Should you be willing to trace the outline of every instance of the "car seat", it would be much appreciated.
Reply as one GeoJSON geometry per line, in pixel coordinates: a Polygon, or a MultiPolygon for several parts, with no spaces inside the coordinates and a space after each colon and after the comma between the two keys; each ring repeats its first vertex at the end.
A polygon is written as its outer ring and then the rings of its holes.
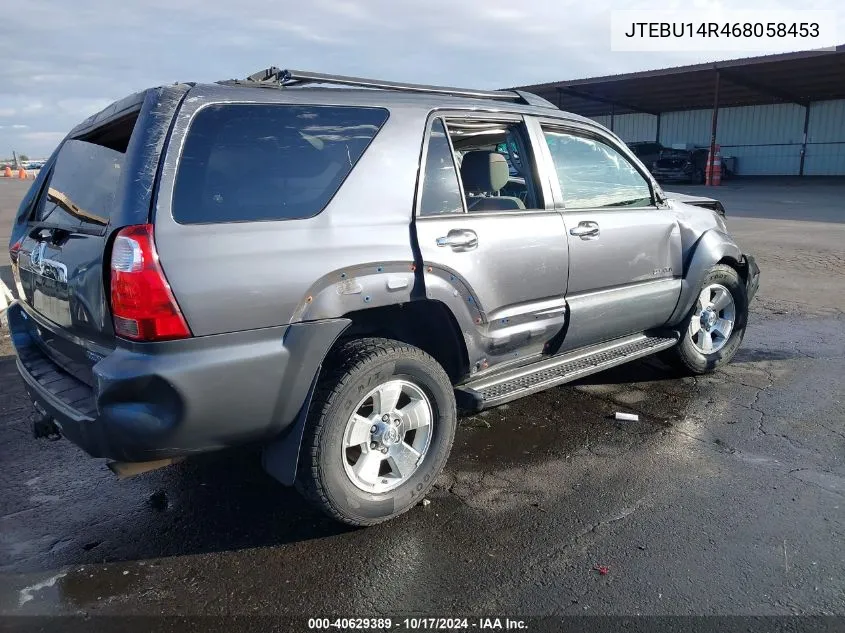
{"type": "Polygon", "coordinates": [[[524,203],[518,197],[498,196],[499,192],[509,181],[509,170],[506,158],[501,153],[486,151],[469,151],[463,157],[460,170],[463,183],[468,211],[481,211],[514,210],[525,209],[524,203]]]}

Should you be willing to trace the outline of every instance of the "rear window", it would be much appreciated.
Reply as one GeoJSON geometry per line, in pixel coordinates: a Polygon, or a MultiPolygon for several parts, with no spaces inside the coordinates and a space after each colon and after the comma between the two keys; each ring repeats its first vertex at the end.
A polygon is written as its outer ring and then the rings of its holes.
{"type": "Polygon", "coordinates": [[[91,227],[106,227],[114,206],[114,199],[123,164],[125,154],[110,148],[80,140],[68,140],[62,146],[56,158],[36,211],[35,220],[41,223],[72,229],[87,225],[91,227]]]}
{"type": "Polygon", "coordinates": [[[188,132],[177,173],[173,198],[172,212],[176,221],[184,224],[294,219],[311,217],[321,212],[331,200],[388,117],[388,112],[381,108],[314,106],[229,104],[204,108],[195,116],[188,132]]]}

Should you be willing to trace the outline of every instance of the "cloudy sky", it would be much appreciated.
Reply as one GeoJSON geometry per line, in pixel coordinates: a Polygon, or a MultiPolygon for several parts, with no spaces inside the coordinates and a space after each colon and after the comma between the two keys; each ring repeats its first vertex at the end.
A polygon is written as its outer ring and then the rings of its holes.
{"type": "MultiPolygon", "coordinates": [[[[178,81],[208,81],[245,76],[270,65],[409,81],[491,88],[617,73],[743,56],[749,53],[616,53],[609,51],[610,10],[617,9],[737,6],[729,0],[510,0],[29,0],[7,3],[0,22],[0,159],[14,150],[36,157],[46,156],[73,125],[118,98],[143,88],[178,81]]],[[[747,0],[741,8],[766,10],[797,7],[793,0],[747,0]]],[[[802,9],[837,9],[840,0],[804,0],[802,9]]],[[[839,32],[845,42],[845,10],[838,14],[839,32]]]]}

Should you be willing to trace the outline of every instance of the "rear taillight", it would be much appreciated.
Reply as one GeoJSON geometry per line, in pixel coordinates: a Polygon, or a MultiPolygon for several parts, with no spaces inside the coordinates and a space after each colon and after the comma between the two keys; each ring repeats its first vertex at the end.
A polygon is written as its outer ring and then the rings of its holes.
{"type": "Polygon", "coordinates": [[[10,259],[13,264],[16,264],[18,259],[19,253],[21,249],[22,245],[22,239],[18,239],[16,242],[11,245],[9,251],[10,259]]]}
{"type": "Polygon", "coordinates": [[[136,225],[119,230],[114,242],[111,259],[111,307],[115,333],[124,338],[139,341],[157,341],[188,338],[191,333],[174,297],[159,262],[154,242],[152,225],[136,225]]]}

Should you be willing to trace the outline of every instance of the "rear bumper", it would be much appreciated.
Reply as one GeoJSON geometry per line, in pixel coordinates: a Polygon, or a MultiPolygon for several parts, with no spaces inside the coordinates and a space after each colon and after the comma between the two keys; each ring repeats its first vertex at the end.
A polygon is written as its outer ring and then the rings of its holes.
{"type": "Polygon", "coordinates": [[[9,308],[10,329],[18,357],[18,368],[34,404],[55,419],[63,434],[93,457],[104,457],[122,461],[142,461],[193,454],[276,437],[296,418],[326,351],[347,325],[347,320],[331,320],[151,344],[128,344],[118,348],[93,366],[93,385],[86,385],[63,371],[46,356],[31,333],[29,321],[20,303],[9,308]]]}

